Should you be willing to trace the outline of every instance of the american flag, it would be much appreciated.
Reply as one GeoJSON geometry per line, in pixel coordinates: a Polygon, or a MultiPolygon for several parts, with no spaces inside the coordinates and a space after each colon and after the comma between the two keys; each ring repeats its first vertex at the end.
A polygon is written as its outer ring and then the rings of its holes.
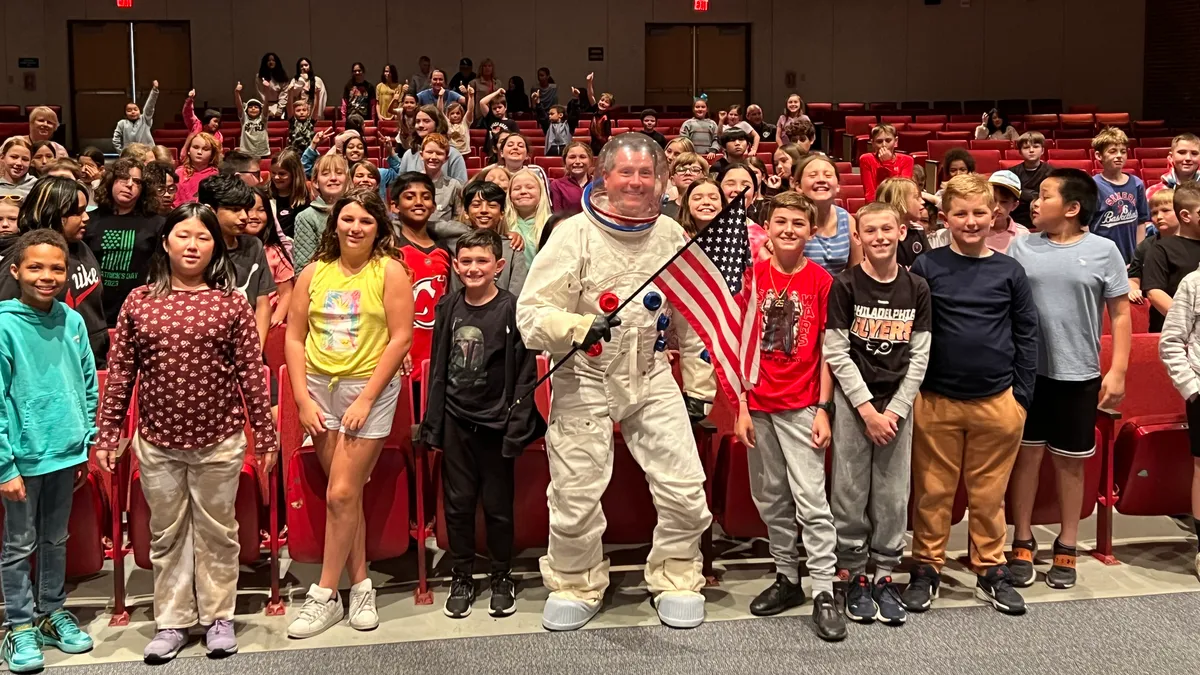
{"type": "Polygon", "coordinates": [[[748,383],[757,380],[759,351],[753,341],[754,325],[757,320],[756,292],[753,287],[752,260],[749,243],[743,192],[729,203],[713,221],[686,245],[683,251],[663,270],[658,285],[676,309],[684,315],[706,345],[719,380],[730,400],[736,402],[748,383]],[[742,292],[748,283],[751,287],[749,293],[742,292]]]}

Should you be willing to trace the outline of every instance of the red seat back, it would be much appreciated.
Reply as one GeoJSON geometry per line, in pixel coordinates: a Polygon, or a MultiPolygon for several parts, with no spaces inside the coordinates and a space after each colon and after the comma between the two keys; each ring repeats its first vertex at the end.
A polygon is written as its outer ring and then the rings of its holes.
{"type": "Polygon", "coordinates": [[[1054,168],[1073,168],[1089,172],[1092,170],[1093,164],[1092,160],[1056,160],[1049,162],[1054,168]]]}
{"type": "Polygon", "coordinates": [[[958,148],[969,149],[969,142],[965,140],[933,140],[928,142],[929,159],[938,162],[942,161],[946,153],[953,148],[958,148]]]}
{"type": "Polygon", "coordinates": [[[870,131],[877,123],[877,118],[874,116],[864,116],[852,115],[846,117],[846,133],[854,136],[863,135],[869,135],[870,131]]]}
{"type": "Polygon", "coordinates": [[[999,150],[973,150],[969,151],[976,163],[976,172],[986,175],[994,172],[1000,170],[1001,154],[999,150]]]}
{"type": "Polygon", "coordinates": [[[992,140],[974,140],[970,141],[970,148],[973,150],[993,150],[1004,151],[1013,148],[1013,142],[1006,140],[992,140]]]}
{"type": "Polygon", "coordinates": [[[1074,114],[1068,113],[1058,115],[1060,124],[1063,129],[1079,128],[1091,130],[1095,124],[1095,115],[1088,113],[1078,113],[1074,114]]]}

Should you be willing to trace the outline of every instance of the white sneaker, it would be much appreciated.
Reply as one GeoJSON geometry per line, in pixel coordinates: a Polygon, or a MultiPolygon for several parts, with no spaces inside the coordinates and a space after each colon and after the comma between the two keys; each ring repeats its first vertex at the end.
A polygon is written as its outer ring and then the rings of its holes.
{"type": "Polygon", "coordinates": [[[379,619],[376,607],[376,593],[369,578],[361,582],[351,587],[348,615],[350,626],[356,630],[367,631],[377,628],[379,624],[379,619]]]}
{"type": "Polygon", "coordinates": [[[316,636],[341,621],[343,617],[343,608],[339,594],[335,591],[312,584],[308,592],[305,601],[297,616],[288,627],[288,635],[293,638],[302,639],[316,636]]]}

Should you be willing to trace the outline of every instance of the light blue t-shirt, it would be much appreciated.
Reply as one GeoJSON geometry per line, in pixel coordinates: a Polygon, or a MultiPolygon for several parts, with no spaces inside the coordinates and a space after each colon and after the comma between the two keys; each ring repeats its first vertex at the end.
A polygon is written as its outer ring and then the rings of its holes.
{"type": "Polygon", "coordinates": [[[1013,239],[1007,253],[1025,268],[1038,313],[1039,337],[1038,375],[1061,381],[1086,381],[1100,376],[1100,343],[1102,315],[1106,300],[1127,295],[1129,287],[1124,260],[1116,245],[1108,239],[1089,233],[1073,243],[1062,245],[1050,241],[1045,233],[1013,239]]]}
{"type": "Polygon", "coordinates": [[[1093,177],[1099,193],[1097,212],[1091,223],[1090,231],[1115,242],[1126,263],[1131,262],[1137,243],[1136,234],[1138,224],[1150,222],[1149,207],[1144,184],[1139,177],[1127,175],[1128,179],[1124,185],[1117,185],[1110,182],[1100,173],[1093,177]]]}

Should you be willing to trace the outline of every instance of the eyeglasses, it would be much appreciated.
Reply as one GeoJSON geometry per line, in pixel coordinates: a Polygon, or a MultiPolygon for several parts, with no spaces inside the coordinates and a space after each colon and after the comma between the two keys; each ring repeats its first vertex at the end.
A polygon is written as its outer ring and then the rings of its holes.
{"type": "Polygon", "coordinates": [[[18,194],[6,194],[4,195],[0,195],[0,202],[9,201],[14,202],[19,205],[23,202],[23,197],[18,194]]]}
{"type": "Polygon", "coordinates": [[[161,187],[156,189],[156,193],[160,195],[172,195],[177,193],[178,187],[177,185],[171,185],[169,186],[161,187]]]}
{"type": "Polygon", "coordinates": [[[691,175],[699,176],[703,174],[704,172],[702,168],[698,166],[689,166],[685,167],[680,167],[676,169],[676,174],[691,175]]]}

